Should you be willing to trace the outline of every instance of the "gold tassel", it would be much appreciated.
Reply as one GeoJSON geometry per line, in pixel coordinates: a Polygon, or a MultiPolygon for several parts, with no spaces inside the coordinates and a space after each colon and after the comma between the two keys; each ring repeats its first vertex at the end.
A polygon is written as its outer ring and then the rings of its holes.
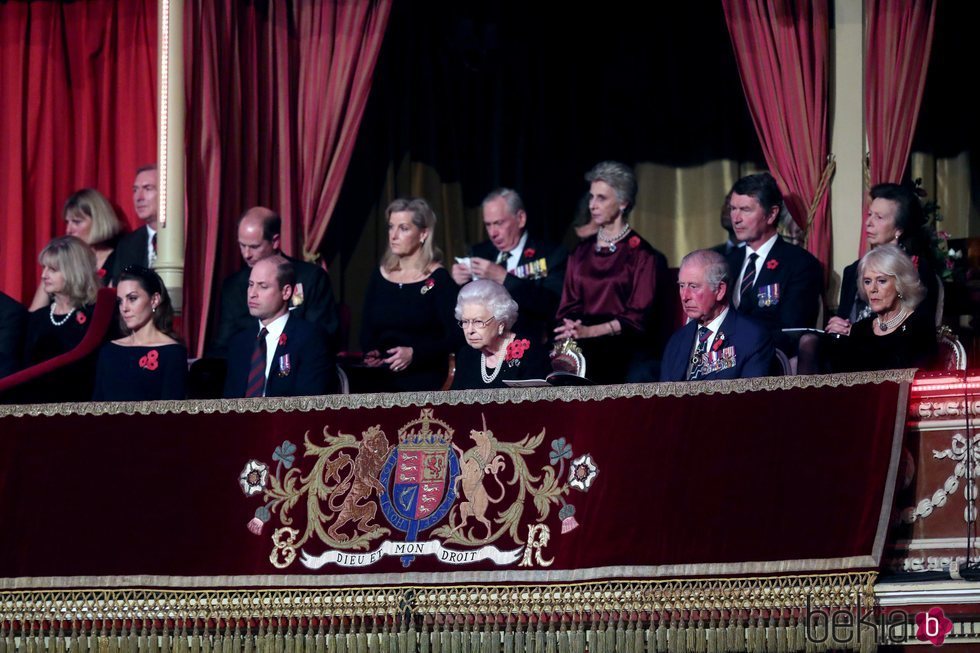
{"type": "Polygon", "coordinates": [[[338,631],[331,639],[333,641],[336,648],[329,653],[347,653],[348,648],[347,645],[348,642],[343,620],[341,620],[338,631]]]}
{"type": "Polygon", "coordinates": [[[503,635],[502,649],[502,653],[515,653],[515,636],[512,618],[508,616],[503,635]]]}
{"type": "Polygon", "coordinates": [[[656,649],[657,653],[667,653],[669,648],[668,643],[668,638],[669,630],[668,626],[664,623],[664,620],[661,616],[656,631],[656,649]]]}
{"type": "Polygon", "coordinates": [[[547,653],[546,634],[544,622],[539,618],[535,635],[535,649],[536,653],[547,653]]]}
{"type": "Polygon", "coordinates": [[[231,630],[231,625],[230,620],[226,620],[226,626],[221,653],[240,653],[240,636],[238,624],[236,619],[234,631],[231,630]]]}
{"type": "MultiPolygon", "coordinates": [[[[259,627],[255,636],[254,647],[254,653],[266,653],[266,637],[265,624],[261,618],[259,621],[259,627]]],[[[173,653],[181,653],[180,651],[176,651],[173,653]]]]}
{"type": "Polygon", "coordinates": [[[515,624],[514,643],[514,653],[525,653],[525,631],[521,627],[520,623],[515,624]]]}
{"type": "Polygon", "coordinates": [[[287,625],[285,634],[282,637],[282,647],[283,653],[295,653],[295,640],[292,625],[287,625]]]}
{"type": "Polygon", "coordinates": [[[624,622],[625,620],[621,617],[618,621],[617,626],[615,630],[614,649],[617,653],[626,653],[626,631],[624,622]]]}
{"type": "MultiPolygon", "coordinates": [[[[431,649],[430,653],[442,653],[442,636],[440,630],[441,625],[438,619],[433,619],[432,632],[429,640],[431,644],[431,649]]],[[[423,651],[422,653],[427,653],[423,651]]]]}
{"type": "Polygon", "coordinates": [[[788,632],[786,620],[783,616],[780,616],[779,620],[775,628],[776,630],[776,653],[788,653],[787,640],[787,636],[788,632]]]}
{"type": "MultiPolygon", "coordinates": [[[[430,653],[430,636],[428,626],[424,618],[422,620],[422,628],[418,639],[419,646],[418,653],[430,653]]],[[[413,653],[415,645],[414,630],[414,623],[410,623],[408,633],[408,652],[413,653]]]]}
{"type": "MultiPolygon", "coordinates": [[[[171,636],[165,621],[164,621],[160,639],[159,653],[170,653],[171,649],[171,644],[170,640],[171,636]]],[[[155,630],[150,632],[155,632],[155,630]]]]}
{"type": "Polygon", "coordinates": [[[681,649],[680,638],[677,622],[672,619],[668,628],[667,643],[668,641],[668,653],[684,653],[681,649]]]}
{"type": "Polygon", "coordinates": [[[718,649],[718,637],[719,631],[718,624],[712,620],[708,624],[705,630],[705,649],[706,653],[720,653],[718,649]]]}
{"type": "MultiPolygon", "coordinates": [[[[275,631],[274,648],[275,653],[285,653],[285,639],[284,626],[277,620],[275,631]]],[[[367,653],[365,651],[361,653],[367,653]]]]}
{"type": "Polygon", "coordinates": [[[699,616],[694,629],[693,628],[694,644],[694,649],[695,653],[707,653],[707,641],[704,620],[699,616]]]}
{"type": "Polygon", "coordinates": [[[778,628],[774,617],[770,616],[767,624],[766,633],[766,645],[765,649],[766,653],[780,653],[778,650],[779,643],[778,628]]]}
{"type": "Polygon", "coordinates": [[[341,625],[340,634],[336,631],[333,620],[331,617],[329,624],[329,628],[326,634],[323,633],[323,625],[322,620],[318,630],[316,646],[316,653],[339,653],[339,649],[343,639],[342,620],[341,625]]]}
{"type": "Polygon", "coordinates": [[[475,622],[470,632],[470,651],[473,653],[490,653],[483,648],[489,644],[490,635],[488,632],[485,637],[478,625],[475,622]]]}
{"type": "Polygon", "coordinates": [[[453,653],[452,644],[452,624],[448,622],[443,622],[440,634],[440,653],[453,653]]]}
{"type": "Polygon", "coordinates": [[[525,645],[525,653],[536,653],[536,637],[532,621],[529,617],[526,626],[524,641],[525,645]]]}
{"type": "Polygon", "coordinates": [[[606,653],[616,653],[616,628],[611,621],[606,626],[605,633],[605,649],[606,653]]]}
{"type": "MultiPolygon", "coordinates": [[[[255,641],[253,633],[247,618],[243,626],[241,635],[242,641],[242,649],[243,653],[254,653],[255,641]]],[[[236,652],[240,649],[236,648],[236,652]]],[[[161,653],[165,653],[162,650],[161,653]]]]}

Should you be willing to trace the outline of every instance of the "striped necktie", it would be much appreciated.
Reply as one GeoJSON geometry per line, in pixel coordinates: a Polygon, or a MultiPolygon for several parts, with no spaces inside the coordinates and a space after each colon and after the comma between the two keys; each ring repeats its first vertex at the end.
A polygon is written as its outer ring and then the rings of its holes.
{"type": "Polygon", "coordinates": [[[712,332],[707,326],[701,326],[698,330],[698,343],[692,358],[690,371],[688,375],[688,380],[695,380],[701,376],[703,368],[703,360],[707,350],[707,343],[712,332]]]}
{"type": "Polygon", "coordinates": [[[740,288],[739,297],[739,306],[741,306],[746,297],[746,294],[750,294],[756,278],[756,267],[755,263],[758,258],[758,254],[753,252],[749,256],[740,288]]]}
{"type": "Polygon", "coordinates": [[[510,257],[510,251],[499,251],[496,261],[496,264],[506,267],[506,263],[510,257]]]}
{"type": "Polygon", "coordinates": [[[264,326],[260,331],[258,335],[251,359],[250,369],[247,382],[245,397],[262,397],[264,393],[266,378],[265,374],[267,349],[266,338],[268,331],[264,326]]]}

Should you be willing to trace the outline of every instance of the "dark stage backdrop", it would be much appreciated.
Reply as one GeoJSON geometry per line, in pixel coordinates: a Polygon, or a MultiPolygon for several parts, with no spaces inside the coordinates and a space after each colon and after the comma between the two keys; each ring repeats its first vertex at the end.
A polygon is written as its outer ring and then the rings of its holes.
{"type": "MultiPolygon", "coordinates": [[[[580,11],[559,10],[547,3],[395,3],[356,148],[325,246],[336,281],[342,298],[360,298],[367,269],[377,261],[384,247],[384,232],[379,229],[385,205],[396,196],[418,193],[433,202],[441,221],[437,240],[449,255],[460,255],[465,246],[482,237],[477,208],[484,194],[501,184],[519,189],[527,206],[533,233],[562,241],[587,188],[582,174],[599,160],[616,159],[632,165],[650,163],[667,167],[692,168],[718,160],[762,162],[762,156],[746,106],[720,3],[671,3],[657,6],[654,17],[632,3],[614,2],[580,11]]],[[[719,243],[725,234],[715,225],[727,182],[698,191],[709,196],[710,214],[690,217],[711,223],[719,243]]],[[[683,189],[666,186],[656,191],[674,195],[683,189]]]]}

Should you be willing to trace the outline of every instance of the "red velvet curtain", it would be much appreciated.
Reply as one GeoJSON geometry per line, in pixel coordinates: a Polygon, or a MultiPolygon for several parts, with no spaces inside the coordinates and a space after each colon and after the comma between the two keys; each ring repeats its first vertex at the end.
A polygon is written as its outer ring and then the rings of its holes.
{"type": "MultiPolygon", "coordinates": [[[[865,0],[866,22],[866,38],[865,109],[869,150],[868,165],[868,180],[871,185],[886,182],[901,182],[907,164],[925,86],[935,24],[936,3],[932,0],[918,0],[914,2],[895,2],[891,0],[865,0]]],[[[862,226],[860,254],[864,253],[867,247],[862,226]]]]}
{"type": "Polygon", "coordinates": [[[37,254],[51,238],[64,233],[61,207],[70,193],[82,187],[96,187],[116,205],[121,217],[133,224],[131,190],[135,168],[156,160],[157,0],[88,0],[84,2],[35,1],[0,2],[0,161],[0,178],[4,187],[0,197],[0,288],[17,299],[30,301],[38,282],[37,254]]]}
{"type": "Polygon", "coordinates": [[[188,3],[185,16],[185,39],[187,110],[187,192],[189,225],[185,271],[185,332],[192,349],[200,353],[206,344],[208,316],[213,313],[215,295],[223,278],[241,266],[235,238],[235,224],[242,211],[257,204],[271,207],[283,216],[283,250],[297,256],[316,251],[322,241],[353,149],[392,0],[281,0],[262,3],[223,1],[188,3]]]}
{"type": "Polygon", "coordinates": [[[827,0],[723,0],[723,7],[741,77],[744,92],[768,166],[785,196],[786,203],[795,220],[807,234],[807,247],[826,267],[830,257],[831,237],[828,186],[834,167],[829,159],[828,100],[829,28],[827,0]]]}

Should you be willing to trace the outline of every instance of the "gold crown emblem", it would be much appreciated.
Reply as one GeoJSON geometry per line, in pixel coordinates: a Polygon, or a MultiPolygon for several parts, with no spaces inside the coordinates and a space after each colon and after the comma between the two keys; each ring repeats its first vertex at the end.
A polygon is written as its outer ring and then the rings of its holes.
{"type": "Polygon", "coordinates": [[[452,440],[454,429],[444,421],[434,418],[432,408],[421,409],[420,417],[405,424],[398,431],[399,444],[428,445],[436,445],[449,446],[452,440]]]}

